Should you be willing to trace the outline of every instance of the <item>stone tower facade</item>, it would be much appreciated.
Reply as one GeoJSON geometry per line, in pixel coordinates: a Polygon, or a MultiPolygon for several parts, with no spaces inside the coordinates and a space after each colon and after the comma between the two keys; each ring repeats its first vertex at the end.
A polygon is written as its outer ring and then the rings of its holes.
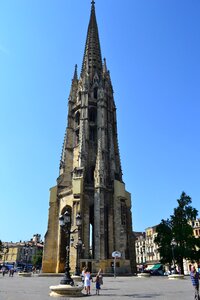
{"type": "MultiPolygon", "coordinates": [[[[86,265],[95,273],[100,267],[105,272],[112,272],[113,259],[111,254],[115,251],[121,252],[122,256],[117,262],[117,269],[119,273],[131,273],[134,268],[134,250],[132,236],[131,195],[125,189],[125,185],[122,179],[122,172],[118,144],[117,129],[116,108],[113,96],[113,90],[110,75],[106,65],[106,60],[102,60],[98,29],[96,18],[94,1],[92,1],[90,18],[81,72],[79,79],[76,65],[68,101],[68,117],[60,164],[59,175],[56,186],[50,189],[50,199],[48,227],[45,239],[43,262],[43,272],[63,272],[66,254],[66,246],[69,242],[59,226],[59,215],[64,213],[68,209],[72,218],[71,228],[72,232],[76,227],[76,214],[80,212],[82,219],[82,225],[79,234],[86,248],[79,254],[79,261],[80,267],[86,265]]],[[[75,268],[77,251],[74,247],[70,247],[70,264],[73,273],[75,268]]],[[[75,230],[73,237],[76,243],[78,239],[78,235],[75,230]]]]}

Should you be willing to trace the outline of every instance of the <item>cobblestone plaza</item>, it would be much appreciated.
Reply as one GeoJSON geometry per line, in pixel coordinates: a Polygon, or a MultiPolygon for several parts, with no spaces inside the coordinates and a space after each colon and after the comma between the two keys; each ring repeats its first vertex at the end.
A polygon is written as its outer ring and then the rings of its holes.
{"type": "MultiPolygon", "coordinates": [[[[182,280],[170,280],[166,277],[139,278],[135,276],[136,277],[119,277],[115,278],[111,277],[104,277],[104,283],[98,297],[96,294],[95,287],[95,283],[92,283],[91,290],[91,299],[107,299],[114,300],[118,299],[122,300],[135,299],[153,299],[158,300],[162,299],[185,300],[189,300],[194,298],[193,294],[194,294],[189,276],[182,280]]],[[[54,298],[49,296],[50,291],[49,286],[59,284],[61,277],[42,277],[34,276],[27,278],[21,278],[17,274],[12,278],[7,275],[4,277],[0,275],[0,300],[37,300],[58,299],[60,298],[54,298]]],[[[72,298],[62,297],[61,299],[82,299],[85,297],[79,298],[72,298]]]]}

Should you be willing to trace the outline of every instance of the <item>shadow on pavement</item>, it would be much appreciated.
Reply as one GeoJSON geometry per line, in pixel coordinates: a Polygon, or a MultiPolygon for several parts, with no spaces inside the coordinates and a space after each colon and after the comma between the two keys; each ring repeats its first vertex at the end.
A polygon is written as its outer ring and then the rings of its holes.
{"type": "Polygon", "coordinates": [[[126,297],[141,299],[139,298],[145,299],[143,298],[150,299],[155,299],[155,298],[160,296],[160,294],[145,294],[147,295],[141,294],[131,294],[127,295],[122,295],[126,297]]]}

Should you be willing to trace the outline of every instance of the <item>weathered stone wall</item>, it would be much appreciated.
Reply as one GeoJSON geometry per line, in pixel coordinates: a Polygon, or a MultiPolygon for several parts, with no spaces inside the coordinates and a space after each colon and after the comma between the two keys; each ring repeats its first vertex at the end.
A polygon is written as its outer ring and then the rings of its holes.
{"type": "Polygon", "coordinates": [[[49,208],[48,223],[48,227],[47,231],[45,235],[45,241],[43,254],[42,271],[45,273],[52,273],[56,272],[57,264],[58,239],[58,224],[59,208],[57,196],[57,186],[50,188],[50,197],[49,208]]]}

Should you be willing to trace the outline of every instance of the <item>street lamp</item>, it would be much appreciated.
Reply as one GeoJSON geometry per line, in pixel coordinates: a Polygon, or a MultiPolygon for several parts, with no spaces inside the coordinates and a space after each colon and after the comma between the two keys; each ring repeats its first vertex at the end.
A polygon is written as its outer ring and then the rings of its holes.
{"type": "Polygon", "coordinates": [[[24,241],[24,246],[23,246],[25,261],[25,266],[23,272],[28,272],[28,256],[32,250],[32,245],[28,244],[30,243],[25,243],[24,241]]]}
{"type": "MultiPolygon", "coordinates": [[[[59,217],[59,223],[61,227],[65,232],[67,234],[68,242],[68,244],[70,240],[70,245],[74,247],[77,251],[76,262],[75,275],[80,275],[79,259],[81,251],[85,249],[85,247],[81,239],[80,235],[80,231],[82,223],[82,219],[80,213],[77,213],[76,218],[76,224],[77,228],[72,231],[71,230],[71,216],[68,210],[64,213],[64,214],[59,217]],[[74,232],[78,232],[78,241],[75,247],[73,245],[74,240],[73,235],[71,239],[70,238],[71,233],[76,233],[74,232]]],[[[63,278],[60,283],[61,284],[74,285],[73,279],[71,278],[70,273],[70,264],[69,260],[70,254],[70,249],[69,245],[67,245],[66,250],[66,257],[65,270],[65,274],[63,278]]]]}
{"type": "MultiPolygon", "coordinates": [[[[59,220],[60,227],[64,230],[67,235],[67,238],[70,238],[71,230],[70,232],[71,224],[71,218],[70,214],[68,210],[67,209],[63,215],[60,215],[59,220]]],[[[65,269],[65,273],[63,278],[60,282],[60,284],[73,285],[74,285],[74,283],[70,275],[70,271],[69,258],[70,250],[69,245],[67,245],[66,250],[66,258],[65,269]]]]}
{"type": "Polygon", "coordinates": [[[143,244],[140,250],[142,263],[142,272],[144,272],[144,258],[143,254],[145,253],[145,245],[143,244]]]}
{"type": "Polygon", "coordinates": [[[139,259],[138,262],[139,264],[139,260],[141,260],[142,268],[142,274],[144,270],[144,261],[145,263],[144,258],[144,256],[143,256],[145,252],[145,245],[143,242],[141,247],[138,243],[136,247],[137,247],[137,254],[139,255],[138,258],[139,259]]]}
{"type": "MultiPolygon", "coordinates": [[[[80,232],[82,224],[82,218],[80,214],[81,213],[77,213],[76,218],[76,225],[78,229],[78,241],[75,247],[73,247],[77,250],[76,261],[75,275],[78,276],[80,275],[80,264],[79,260],[81,252],[85,249],[85,246],[82,241],[80,236],[80,232]]],[[[73,243],[70,244],[73,246],[73,243]]]]}
{"type": "Polygon", "coordinates": [[[9,248],[7,244],[6,246],[4,246],[2,247],[3,251],[2,250],[3,256],[3,265],[5,266],[6,255],[9,251],[9,248]]]}
{"type": "Polygon", "coordinates": [[[74,241],[73,235],[70,241],[71,247],[72,245],[77,251],[76,260],[75,274],[76,276],[80,276],[80,262],[79,264],[80,255],[83,249],[84,250],[85,250],[85,246],[82,241],[80,236],[78,239],[78,241],[76,245],[74,247],[73,245],[74,241]]]}
{"type": "Polygon", "coordinates": [[[171,242],[172,252],[173,263],[174,269],[174,273],[176,273],[175,263],[174,248],[177,244],[176,240],[173,238],[171,242]]]}

